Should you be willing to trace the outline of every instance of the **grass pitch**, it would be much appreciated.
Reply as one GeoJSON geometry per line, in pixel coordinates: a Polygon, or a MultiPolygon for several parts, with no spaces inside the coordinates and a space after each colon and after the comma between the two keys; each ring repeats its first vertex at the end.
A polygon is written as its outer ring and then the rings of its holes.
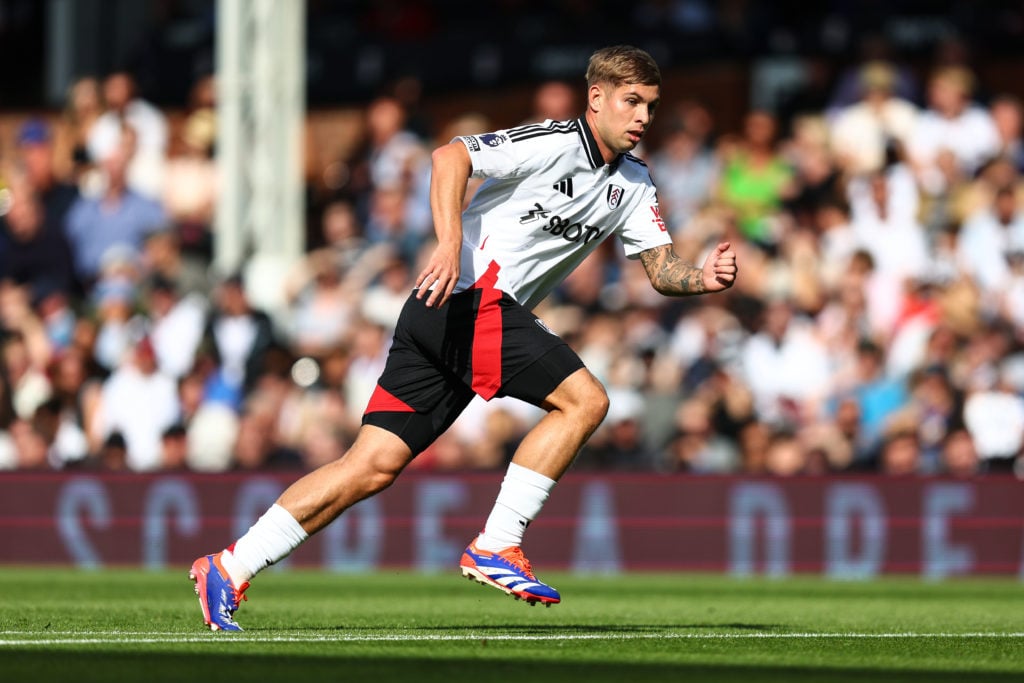
{"type": "Polygon", "coordinates": [[[658,574],[594,577],[544,574],[563,593],[563,605],[531,607],[451,573],[431,576],[391,571],[368,575],[330,574],[310,571],[268,572],[258,577],[238,615],[244,634],[211,633],[202,626],[199,608],[185,566],[174,572],[0,568],[0,682],[225,680],[232,681],[593,681],[1024,681],[1024,583],[1008,580],[962,580],[928,584],[915,579],[888,579],[866,583],[844,583],[815,578],[777,580],[658,574]]]}

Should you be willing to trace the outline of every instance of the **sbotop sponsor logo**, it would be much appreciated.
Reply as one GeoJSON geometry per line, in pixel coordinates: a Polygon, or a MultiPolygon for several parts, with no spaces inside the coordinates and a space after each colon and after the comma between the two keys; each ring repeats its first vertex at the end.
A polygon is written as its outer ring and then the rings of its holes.
{"type": "Polygon", "coordinates": [[[561,236],[567,241],[576,243],[581,242],[585,244],[592,240],[601,236],[604,231],[597,227],[578,223],[574,223],[569,219],[564,219],[557,215],[551,217],[548,223],[542,230],[556,236],[561,236]]]}

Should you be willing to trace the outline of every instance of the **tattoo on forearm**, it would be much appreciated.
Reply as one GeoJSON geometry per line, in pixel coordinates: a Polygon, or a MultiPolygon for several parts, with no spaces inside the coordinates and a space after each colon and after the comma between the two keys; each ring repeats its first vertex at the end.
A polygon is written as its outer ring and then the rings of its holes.
{"type": "Polygon", "coordinates": [[[702,269],[683,262],[670,246],[658,249],[651,249],[641,252],[640,257],[654,288],[661,293],[669,295],[680,295],[701,294],[705,292],[702,269]]]}

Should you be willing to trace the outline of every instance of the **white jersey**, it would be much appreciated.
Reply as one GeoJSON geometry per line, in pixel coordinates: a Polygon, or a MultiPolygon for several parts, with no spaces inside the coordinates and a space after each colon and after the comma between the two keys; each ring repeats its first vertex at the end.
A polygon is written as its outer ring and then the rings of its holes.
{"type": "Polygon", "coordinates": [[[642,251],[672,242],[660,214],[655,187],[645,163],[630,154],[621,155],[609,165],[604,163],[592,131],[584,118],[562,122],[548,121],[485,134],[459,137],[471,156],[474,178],[486,178],[463,215],[463,243],[460,278],[455,291],[470,290],[494,263],[497,268],[496,288],[508,293],[527,308],[533,308],[603,241],[614,233],[622,240],[627,257],[637,258],[642,251]]]}

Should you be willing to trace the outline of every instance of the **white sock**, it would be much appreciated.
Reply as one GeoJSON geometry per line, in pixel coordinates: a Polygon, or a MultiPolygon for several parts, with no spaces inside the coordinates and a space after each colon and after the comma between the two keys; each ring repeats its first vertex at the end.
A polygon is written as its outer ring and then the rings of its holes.
{"type": "Polygon", "coordinates": [[[548,477],[514,463],[510,463],[494,506],[487,520],[483,531],[475,541],[477,548],[489,551],[497,551],[508,547],[521,545],[522,539],[527,526],[539,513],[556,482],[548,477]]]}
{"type": "Polygon", "coordinates": [[[308,538],[308,534],[287,510],[275,503],[236,543],[222,554],[221,561],[236,587],[249,580],[260,571],[284,558],[308,538]]]}

